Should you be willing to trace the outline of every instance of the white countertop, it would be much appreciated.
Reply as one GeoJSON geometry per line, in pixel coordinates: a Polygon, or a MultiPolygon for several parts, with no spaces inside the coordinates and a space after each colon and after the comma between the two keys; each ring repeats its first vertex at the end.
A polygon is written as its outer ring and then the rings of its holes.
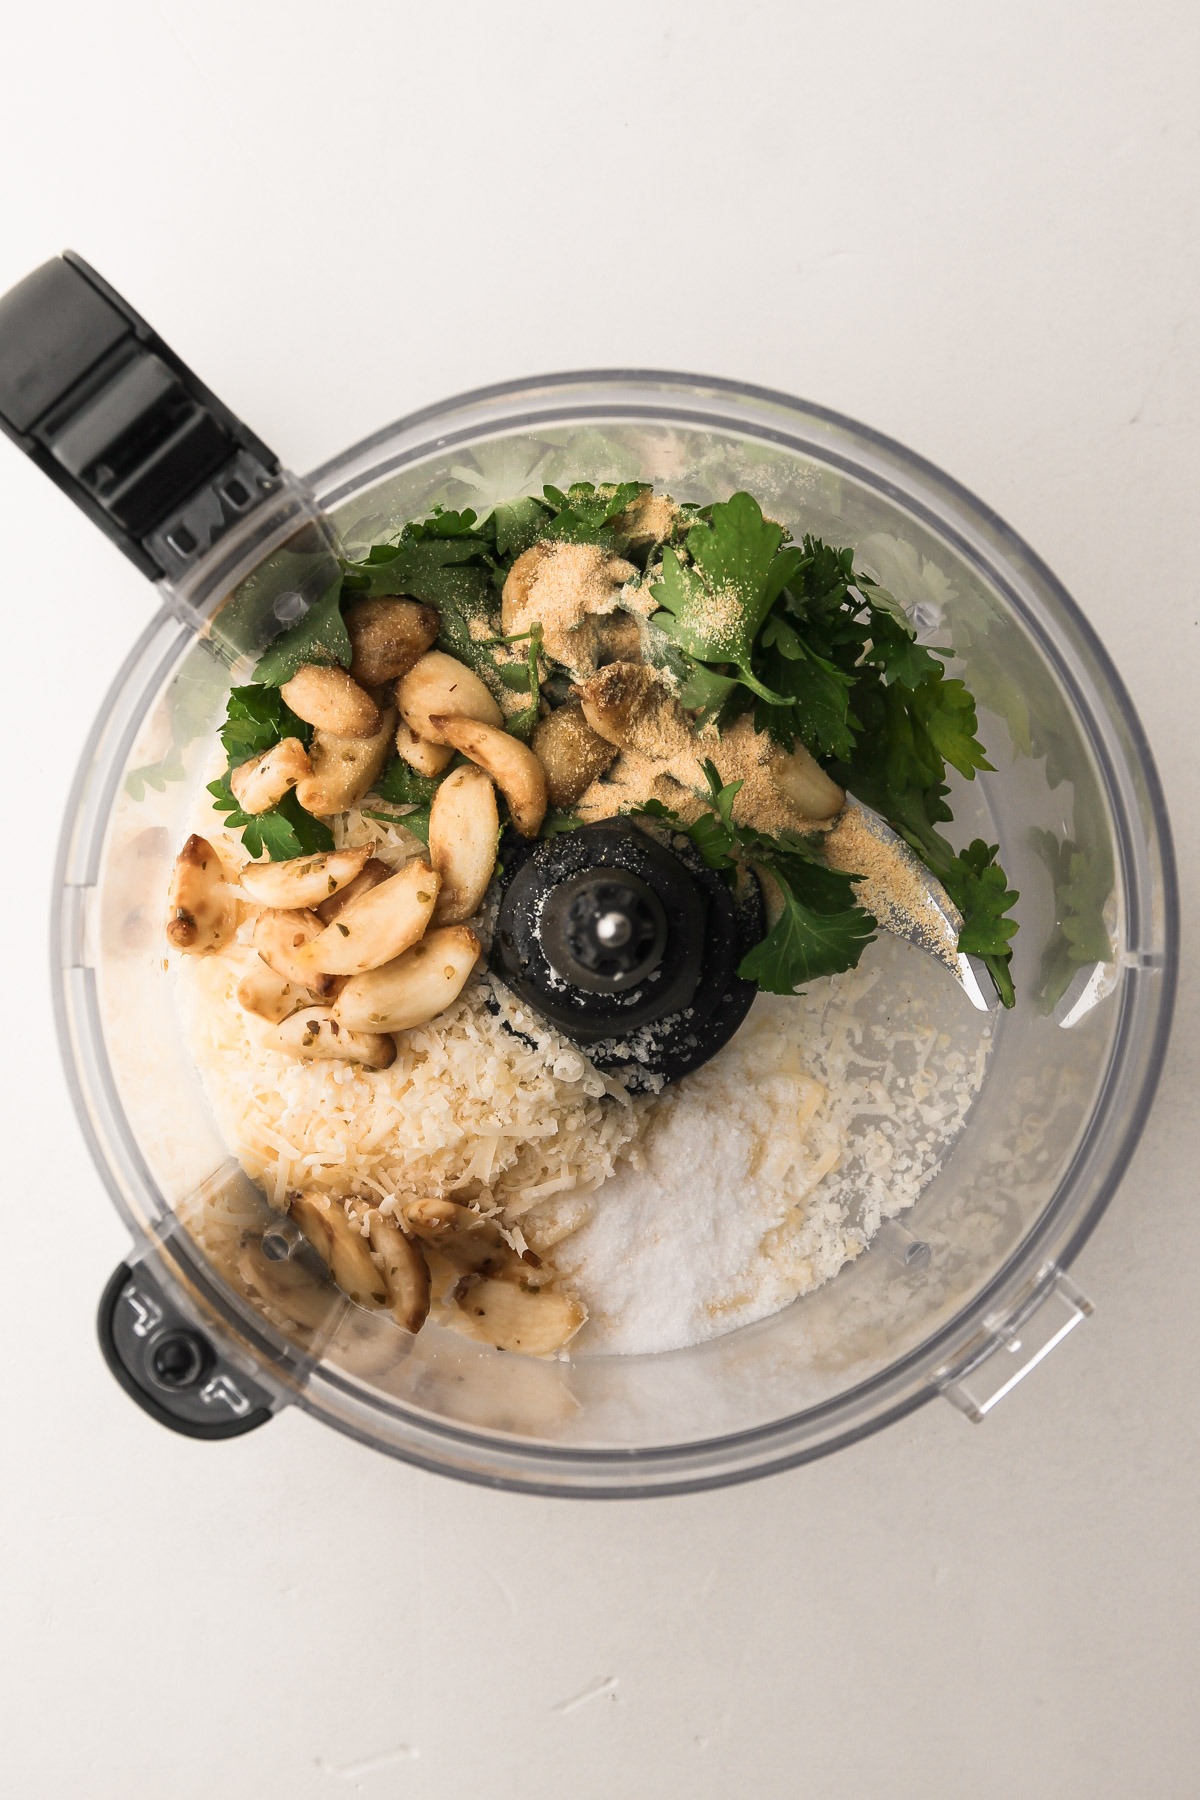
{"type": "MultiPolygon", "coordinates": [[[[127,1241],[75,1128],[52,1037],[44,935],[54,837],[78,749],[110,678],[151,609],[145,584],[35,470],[0,442],[7,646],[4,1104],[7,1122],[3,1572],[0,1762],[19,1800],[311,1800],[326,1795],[716,1800],[727,1795],[901,1800],[1185,1796],[1196,1792],[1200,1164],[1195,962],[1186,954],[1179,1021],[1156,1111],[1119,1196],[1074,1270],[1097,1312],[979,1428],[939,1403],[836,1458],[751,1486],[697,1498],[612,1505],[494,1495],[406,1469],[290,1413],[245,1440],[210,1448],[156,1430],[113,1385],[94,1347],[92,1309],[127,1241]]],[[[600,9],[212,0],[205,6],[27,6],[6,26],[0,291],[66,244],[85,254],[291,466],[303,470],[404,411],[481,382],[558,367],[628,364],[714,371],[790,390],[873,423],[941,464],[996,507],[1066,581],[1107,642],[1143,714],[1175,814],[1187,931],[1196,925],[1200,358],[1196,8],[1184,0],[797,5],[611,4],[600,9]]]]}

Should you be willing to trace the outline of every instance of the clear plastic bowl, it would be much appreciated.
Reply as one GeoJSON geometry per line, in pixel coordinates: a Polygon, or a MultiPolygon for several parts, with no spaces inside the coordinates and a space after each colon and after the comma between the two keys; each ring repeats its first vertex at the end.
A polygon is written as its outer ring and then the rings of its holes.
{"type": "Polygon", "coordinates": [[[1116,671],[1078,608],[1037,556],[987,508],[929,464],[864,427],[779,394],[684,376],[616,372],[567,375],[485,389],[410,416],[273,496],[164,602],[116,682],[84,754],[61,852],[56,947],[61,1039],[81,1118],[108,1188],[136,1240],[132,1256],[271,1409],[293,1403],[363,1442],[427,1468],[502,1487],[555,1494],[636,1495],[716,1486],[798,1463],[860,1438],[942,1392],[977,1419],[1090,1308],[1064,1273],[1112,1196],[1147,1114],[1167,1041],[1177,956],[1177,902],[1167,815],[1146,740],[1116,671]],[[430,1328],[403,1355],[397,1328],[344,1303],[334,1290],[260,1256],[265,1204],[221,1143],[183,1039],[162,956],[161,911],[169,873],[232,681],[245,680],[253,655],[331,571],[330,527],[352,553],[438,501],[478,508],[549,481],[630,475],[703,503],[745,486],[788,526],[852,546],[934,640],[951,643],[981,704],[981,733],[997,770],[955,794],[956,832],[995,839],[1020,898],[1016,1010],[1000,1019],[985,1086],[949,1157],[912,1210],[824,1288],[771,1318],[686,1351],[541,1363],[503,1355],[430,1328]],[[1077,966],[1064,928],[1072,856],[1103,899],[1109,954],[1077,966]]]}

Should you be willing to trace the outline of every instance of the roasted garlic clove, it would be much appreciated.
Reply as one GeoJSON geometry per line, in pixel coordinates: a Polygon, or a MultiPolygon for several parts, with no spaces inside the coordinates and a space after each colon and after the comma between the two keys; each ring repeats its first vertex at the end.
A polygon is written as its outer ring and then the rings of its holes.
{"type": "Polygon", "coordinates": [[[308,988],[291,982],[268,965],[260,956],[239,982],[237,993],[238,1002],[246,1010],[275,1024],[282,1022],[301,1006],[313,1003],[313,994],[308,988]]]}
{"type": "Polygon", "coordinates": [[[439,889],[439,878],[429,864],[420,859],[405,865],[388,879],[353,901],[305,948],[300,967],[330,975],[356,975],[375,969],[399,956],[422,936],[432,916],[439,889]]]}
{"type": "Polygon", "coordinates": [[[374,845],[281,861],[252,863],[243,868],[239,878],[242,887],[258,905],[275,908],[314,908],[336,895],[356,879],[371,856],[374,845]]]}
{"type": "MultiPolygon", "coordinates": [[[[655,670],[639,663],[613,661],[591,676],[576,689],[587,725],[600,737],[619,748],[628,746],[636,730],[648,714],[657,714],[669,697],[655,670]]],[[[687,726],[684,721],[680,727],[686,735],[687,726]]]]}
{"type": "Polygon", "coordinates": [[[354,653],[349,672],[354,680],[369,688],[382,686],[403,676],[436,641],[441,620],[435,608],[407,598],[370,598],[354,603],[345,613],[345,623],[354,653]]]}
{"type": "Polygon", "coordinates": [[[355,1303],[373,1310],[388,1308],[391,1299],[384,1278],[372,1259],[368,1243],[341,1203],[317,1192],[297,1192],[289,1195],[289,1213],[328,1268],[336,1285],[355,1303]]]}
{"type": "Polygon", "coordinates": [[[193,954],[203,954],[218,950],[233,936],[237,925],[236,905],[226,886],[225,871],[218,854],[206,838],[193,833],[186,841],[175,862],[168,897],[169,915],[166,931],[171,947],[193,954]]]}
{"type": "Polygon", "coordinates": [[[338,1060],[377,1070],[387,1069],[395,1059],[396,1047],[393,1037],[381,1034],[358,1032],[341,1025],[327,1006],[309,1006],[300,1008],[263,1039],[265,1048],[306,1061],[338,1060]]]}
{"type": "Polygon", "coordinates": [[[598,651],[597,622],[616,608],[623,585],[638,573],[634,565],[595,544],[538,543],[517,558],[505,581],[501,611],[503,632],[510,636],[529,630],[536,621],[543,628],[545,650],[550,658],[579,675],[587,675],[596,665],[598,651]]]}
{"type": "Polygon", "coordinates": [[[458,1285],[451,1301],[458,1315],[459,1328],[474,1338],[502,1350],[538,1357],[552,1356],[566,1347],[587,1319],[586,1311],[578,1301],[550,1287],[539,1287],[503,1277],[467,1276],[458,1285]]]}
{"type": "Polygon", "coordinates": [[[577,802],[589,786],[607,770],[618,753],[615,744],[600,736],[589,724],[578,702],[563,705],[550,712],[533,731],[531,747],[545,771],[549,802],[557,807],[568,808],[577,802]]]}
{"type": "Polygon", "coordinates": [[[454,756],[453,748],[447,745],[437,744],[417,736],[401,718],[397,725],[395,733],[395,746],[398,753],[417,773],[432,778],[441,773],[454,756]]]}
{"type": "Polygon", "coordinates": [[[401,718],[418,738],[439,745],[451,742],[437,728],[433,715],[447,714],[474,719],[496,727],[503,724],[502,710],[482,679],[463,663],[443,652],[434,650],[423,655],[397,685],[396,698],[401,718]]]}
{"type": "Polygon", "coordinates": [[[499,829],[499,817],[493,784],[488,774],[479,766],[467,766],[451,772],[437,789],[431,804],[428,839],[430,862],[442,881],[433,918],[435,924],[452,925],[473,917],[481,904],[495,869],[499,829]]]}
{"type": "Polygon", "coordinates": [[[396,959],[348,979],[335,1002],[334,1015],[339,1022],[356,1030],[391,1032],[411,1029],[437,1016],[457,998],[482,953],[478,937],[463,925],[430,930],[420,941],[396,959]]]}
{"type": "Polygon", "coordinates": [[[344,668],[305,664],[280,689],[283,700],[297,716],[321,731],[336,736],[370,739],[379,729],[379,707],[344,668]]]}
{"type": "Polygon", "coordinates": [[[257,815],[275,808],[289,790],[311,774],[311,763],[307,752],[298,738],[288,737],[235,769],[230,776],[230,788],[242,811],[251,815],[257,815]]]}
{"type": "Polygon", "coordinates": [[[522,836],[535,837],[544,819],[547,803],[547,785],[542,765],[532,751],[518,739],[495,726],[472,719],[441,714],[433,717],[431,724],[447,742],[486,771],[500,789],[507,801],[514,826],[522,836]]]}
{"type": "Polygon", "coordinates": [[[626,509],[611,520],[611,528],[616,538],[630,547],[644,551],[656,544],[667,542],[672,536],[680,517],[680,508],[668,495],[649,492],[638,496],[626,509]]]}
{"type": "Polygon", "coordinates": [[[407,1203],[402,1210],[403,1221],[416,1237],[433,1248],[461,1273],[497,1273],[507,1270],[515,1275],[530,1272],[493,1220],[470,1207],[450,1199],[424,1197],[407,1203]]]}
{"type": "Polygon", "coordinates": [[[312,774],[297,783],[296,797],[302,807],[316,817],[326,817],[357,805],[364,798],[382,771],[391,751],[396,722],[394,710],[387,708],[382,711],[377,731],[371,737],[353,737],[315,730],[310,751],[312,774]]]}
{"type": "Polygon", "coordinates": [[[315,908],[318,916],[325,924],[331,923],[351,902],[389,878],[392,873],[391,868],[381,860],[372,856],[363,866],[358,875],[347,885],[315,908]]]}
{"type": "Polygon", "coordinates": [[[408,1237],[393,1220],[372,1209],[368,1216],[369,1241],[387,1288],[391,1311],[403,1328],[412,1333],[419,1331],[427,1318],[430,1305],[430,1271],[422,1249],[408,1237]]]}
{"type": "Polygon", "coordinates": [[[791,752],[779,751],[770,757],[769,772],[773,783],[790,805],[805,818],[822,821],[835,817],[845,803],[846,793],[819,765],[804,746],[797,740],[791,752]]]}
{"type": "Polygon", "coordinates": [[[332,986],[332,979],[297,954],[320,937],[323,928],[318,917],[311,911],[270,909],[260,914],[254,924],[251,941],[264,962],[285,980],[319,995],[327,994],[332,986]]]}
{"type": "Polygon", "coordinates": [[[259,1239],[241,1248],[236,1261],[237,1274],[251,1296],[280,1313],[294,1326],[307,1333],[319,1329],[330,1320],[331,1306],[343,1304],[333,1299],[326,1284],[318,1279],[306,1268],[296,1261],[274,1262],[264,1256],[259,1239]]]}

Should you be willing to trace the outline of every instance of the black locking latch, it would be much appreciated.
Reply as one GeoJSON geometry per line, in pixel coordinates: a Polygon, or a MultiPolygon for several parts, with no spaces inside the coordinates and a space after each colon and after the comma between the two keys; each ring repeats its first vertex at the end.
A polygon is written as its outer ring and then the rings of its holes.
{"type": "Polygon", "coordinates": [[[225,407],[115,291],[74,252],[46,262],[0,299],[0,426],[151,579],[178,577],[278,484],[279,459],[225,407]]]}

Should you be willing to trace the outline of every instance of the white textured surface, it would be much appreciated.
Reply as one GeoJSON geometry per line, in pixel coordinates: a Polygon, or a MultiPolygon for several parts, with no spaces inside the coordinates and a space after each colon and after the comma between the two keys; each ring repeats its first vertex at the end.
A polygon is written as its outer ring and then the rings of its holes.
{"type": "MultiPolygon", "coordinates": [[[[1196,1367],[1200,1356],[1196,966],[1189,953],[1174,1049],[1155,1116],[1120,1196],[1076,1269],[1098,1313],[979,1429],[939,1404],[837,1458],[752,1487],[695,1499],[614,1506],[492,1496],[394,1466],[292,1414],[234,1445],[204,1448],[153,1430],[111,1383],[92,1346],[93,1302],[125,1242],[72,1122],[53,1044],[42,946],[53,837],[77,750],[109,678],[149,611],[140,581],[32,468],[0,444],[6,650],[6,1143],[0,1747],[5,1789],[25,1800],[310,1800],[325,1795],[653,1800],[737,1795],[902,1800],[1191,1796],[1197,1763],[1196,1367]],[[52,714],[27,656],[39,642],[56,678],[52,714]]],[[[1195,927],[1198,390],[1197,15],[1190,0],[798,4],[416,5],[211,0],[204,8],[59,0],[5,22],[0,289],[67,242],[91,258],[294,467],[305,468],[402,411],[474,383],[555,366],[654,363],[743,375],[844,409],[911,443],[987,498],[1044,553],[1099,626],[1143,711],[1176,810],[1188,926],[1195,927]]]]}

